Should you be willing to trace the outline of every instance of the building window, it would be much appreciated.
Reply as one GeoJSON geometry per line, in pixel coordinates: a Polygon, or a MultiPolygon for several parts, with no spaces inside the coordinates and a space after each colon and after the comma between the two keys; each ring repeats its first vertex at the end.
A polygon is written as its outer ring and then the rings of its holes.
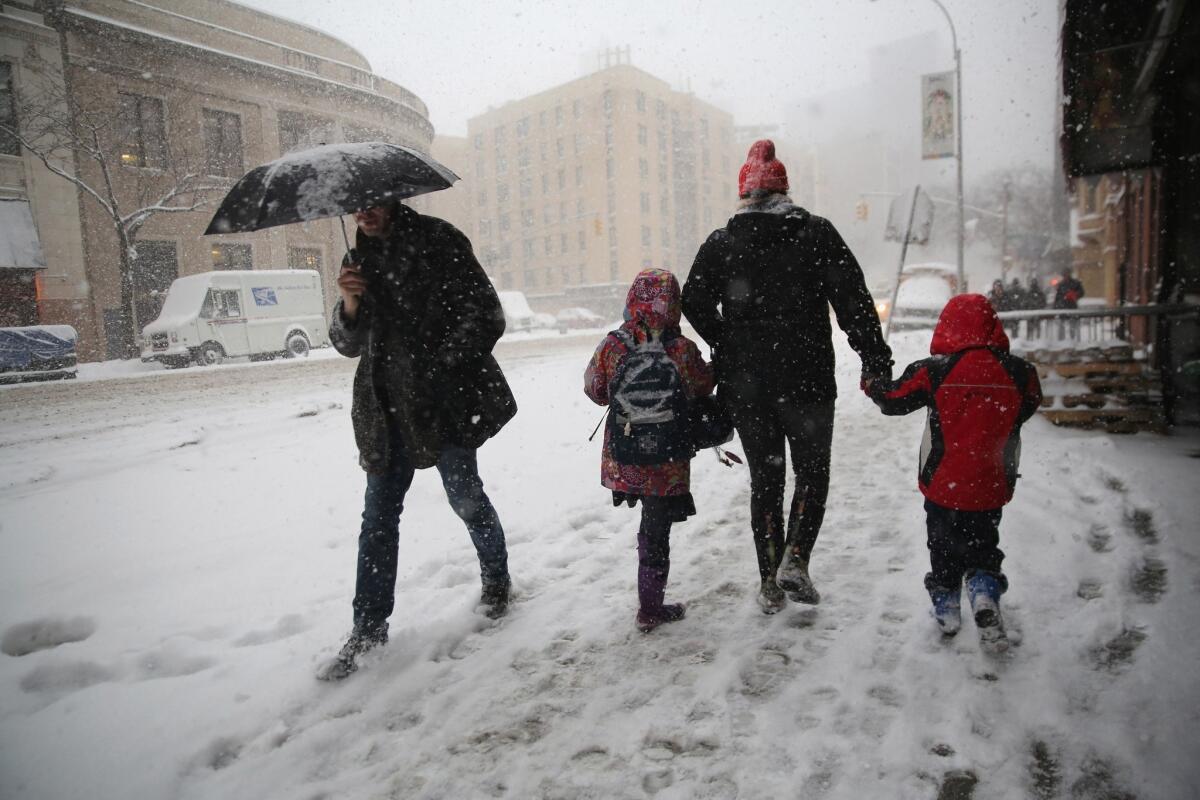
{"type": "Polygon", "coordinates": [[[334,140],[332,122],[326,118],[301,112],[281,111],[278,114],[278,126],[281,153],[286,153],[327,143],[334,140]]]}
{"type": "Polygon", "coordinates": [[[649,167],[647,159],[641,158],[643,159],[639,159],[639,177],[644,180],[649,177],[649,167]]]}
{"type": "Polygon", "coordinates": [[[565,202],[559,202],[559,222],[566,222],[567,217],[566,206],[565,202]]]}
{"type": "Polygon", "coordinates": [[[583,144],[583,134],[576,133],[573,138],[574,152],[575,155],[581,155],[583,144]]]}
{"type": "Polygon", "coordinates": [[[252,255],[252,246],[248,244],[216,244],[211,247],[212,264],[213,270],[253,270],[252,255]]]}
{"type": "Polygon", "coordinates": [[[504,289],[512,289],[513,277],[511,272],[505,272],[500,274],[501,288],[504,289]]]}
{"type": "Polygon", "coordinates": [[[560,105],[555,107],[555,120],[556,126],[561,126],[564,120],[564,116],[563,107],[560,105]]]}
{"type": "Polygon", "coordinates": [[[507,173],[507,162],[506,157],[500,154],[497,154],[496,159],[496,171],[498,175],[507,173]]]}
{"type": "Polygon", "coordinates": [[[643,247],[650,247],[652,244],[652,238],[651,229],[647,226],[641,226],[641,239],[643,247]]]}
{"type": "Polygon", "coordinates": [[[670,246],[670,236],[668,227],[663,227],[660,231],[661,242],[663,247],[666,248],[670,246]]]}
{"type": "Polygon", "coordinates": [[[572,105],[573,111],[573,117],[577,120],[581,118],[582,114],[582,103],[578,100],[574,100],[572,105]]]}
{"type": "Polygon", "coordinates": [[[519,194],[522,199],[531,197],[532,191],[532,185],[530,177],[522,177],[519,181],[519,194]]]}
{"type": "Polygon", "coordinates": [[[548,256],[552,255],[552,237],[547,235],[544,239],[544,255],[548,256]]]}
{"type": "Polygon", "coordinates": [[[478,231],[481,236],[490,236],[491,232],[491,225],[489,219],[480,219],[478,223],[478,231]]]}
{"type": "Polygon", "coordinates": [[[570,271],[570,267],[566,265],[562,265],[560,269],[561,279],[562,284],[565,285],[569,284],[571,279],[570,271]]]}
{"type": "Polygon", "coordinates": [[[165,120],[163,103],[160,99],[125,93],[119,93],[120,157],[122,163],[130,166],[158,168],[164,166],[166,149],[165,138],[165,120]]]}
{"type": "Polygon", "coordinates": [[[606,159],[606,174],[607,178],[611,180],[615,177],[615,161],[611,158],[606,159]]]}
{"type": "Polygon", "coordinates": [[[524,270],[524,288],[534,288],[538,286],[537,274],[536,270],[530,269],[524,270]]]}
{"type": "Polygon", "coordinates": [[[618,262],[615,258],[610,260],[610,281],[615,283],[618,279],[618,262]]]}
{"type": "Polygon", "coordinates": [[[323,259],[321,249],[317,248],[295,247],[289,247],[287,261],[289,269],[300,269],[321,271],[323,259]]]}
{"type": "Polygon", "coordinates": [[[484,138],[482,134],[475,134],[474,139],[474,149],[478,151],[483,149],[484,142],[484,138]]]}
{"type": "Polygon", "coordinates": [[[640,209],[643,214],[648,214],[651,209],[650,195],[646,192],[642,192],[640,195],[640,209]]]}
{"type": "Polygon", "coordinates": [[[524,117],[517,122],[515,126],[516,139],[523,139],[528,135],[530,126],[530,121],[528,117],[524,117]]]}
{"type": "Polygon", "coordinates": [[[552,216],[551,207],[548,205],[543,207],[543,223],[546,225],[550,225],[552,222],[552,216]]]}
{"type": "Polygon", "coordinates": [[[532,209],[522,209],[522,223],[523,227],[532,227],[534,223],[535,219],[534,213],[532,209]]]}
{"type": "Polygon", "coordinates": [[[518,149],[518,168],[522,170],[527,169],[531,163],[531,158],[529,149],[527,146],[523,146],[518,149]]]}
{"type": "Polygon", "coordinates": [[[669,203],[668,196],[664,194],[660,196],[660,213],[664,216],[668,216],[669,212],[669,203]]]}
{"type": "Polygon", "coordinates": [[[315,56],[305,53],[289,49],[285,51],[285,61],[287,66],[297,68],[314,74],[319,72],[320,60],[315,56]]]}
{"type": "Polygon", "coordinates": [[[526,259],[532,260],[535,255],[534,244],[534,240],[530,239],[525,239],[523,242],[523,252],[526,259]]]}
{"type": "Polygon", "coordinates": [[[509,215],[506,213],[501,213],[498,217],[499,230],[502,232],[506,232],[510,230],[510,224],[509,215]]]}
{"type": "Polygon", "coordinates": [[[549,178],[548,174],[542,174],[541,178],[542,190],[543,194],[549,194],[549,178]]]}
{"type": "Polygon", "coordinates": [[[646,145],[648,141],[648,131],[645,125],[638,125],[637,132],[637,140],[639,145],[646,145]]]}
{"type": "Polygon", "coordinates": [[[605,90],[603,94],[603,108],[606,116],[611,116],[613,105],[613,96],[611,90],[605,90]]]}
{"type": "Polygon", "coordinates": [[[557,171],[558,184],[558,188],[561,190],[566,188],[566,175],[565,170],[561,169],[557,171]]]}
{"type": "Polygon", "coordinates": [[[241,120],[239,115],[212,109],[203,109],[203,118],[206,164],[206,170],[209,175],[229,177],[240,177],[244,170],[242,149],[241,120]]]}
{"type": "Polygon", "coordinates": [[[646,112],[646,96],[644,92],[638,91],[636,94],[636,107],[638,112],[646,112]]]}
{"type": "Polygon", "coordinates": [[[505,129],[503,125],[495,127],[493,134],[494,144],[498,146],[502,145],[505,141],[505,129]]]}
{"type": "Polygon", "coordinates": [[[658,119],[665,119],[666,115],[666,106],[665,102],[661,100],[657,100],[655,104],[655,114],[658,119]]]}
{"type": "Polygon", "coordinates": [[[477,202],[478,206],[483,207],[487,205],[488,197],[486,190],[479,192],[477,196],[477,202]]]}
{"type": "Polygon", "coordinates": [[[539,112],[539,127],[545,128],[547,121],[547,112],[543,110],[539,112]]]}
{"type": "Polygon", "coordinates": [[[562,233],[560,236],[560,253],[564,254],[568,252],[568,237],[566,233],[562,233]]]}
{"type": "Polygon", "coordinates": [[[565,157],[565,148],[564,143],[561,137],[556,140],[556,149],[557,155],[560,159],[565,157]]]}
{"type": "Polygon", "coordinates": [[[577,232],[577,242],[578,248],[581,252],[586,250],[586,236],[584,231],[581,230],[577,232]]]}
{"type": "MultiPolygon", "coordinates": [[[[12,78],[12,66],[10,62],[0,61],[0,124],[16,129],[18,124],[12,78]]],[[[20,144],[14,135],[5,131],[0,131],[0,154],[16,156],[21,156],[20,144]]]]}
{"type": "Polygon", "coordinates": [[[578,188],[583,186],[584,178],[583,167],[578,165],[575,169],[575,184],[578,188]]]}

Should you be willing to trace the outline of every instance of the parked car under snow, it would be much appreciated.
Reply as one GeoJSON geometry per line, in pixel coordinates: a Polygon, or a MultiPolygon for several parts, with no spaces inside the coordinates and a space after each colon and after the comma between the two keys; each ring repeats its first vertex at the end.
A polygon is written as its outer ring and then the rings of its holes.
{"type": "Polygon", "coordinates": [[[0,383],[8,383],[75,378],[77,369],[76,341],[77,334],[74,328],[64,325],[35,326],[0,328],[0,383]]]}

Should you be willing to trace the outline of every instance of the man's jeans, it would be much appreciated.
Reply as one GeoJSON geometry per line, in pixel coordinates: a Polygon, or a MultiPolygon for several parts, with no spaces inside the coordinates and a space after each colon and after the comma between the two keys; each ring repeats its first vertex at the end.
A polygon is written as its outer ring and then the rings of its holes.
{"type": "MultiPolygon", "coordinates": [[[[404,499],[413,479],[415,471],[400,447],[395,450],[399,452],[387,473],[368,475],[359,545],[356,592],[353,604],[355,629],[369,632],[382,627],[394,609],[398,546],[398,526],[404,499]]],[[[479,476],[475,449],[450,448],[443,451],[437,464],[450,505],[466,525],[478,555],[484,585],[508,583],[507,554],[504,533],[496,512],[484,490],[479,476]]]]}

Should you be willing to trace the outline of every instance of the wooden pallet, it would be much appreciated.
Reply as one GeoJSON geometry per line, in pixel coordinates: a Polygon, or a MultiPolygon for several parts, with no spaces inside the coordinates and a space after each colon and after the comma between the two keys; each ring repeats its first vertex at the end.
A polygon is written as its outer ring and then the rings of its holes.
{"type": "Polygon", "coordinates": [[[1039,412],[1055,425],[1088,428],[1104,427],[1109,433],[1130,433],[1141,431],[1165,432],[1165,422],[1160,410],[1149,408],[1116,408],[1045,409],[1039,412]]]}
{"type": "Polygon", "coordinates": [[[1076,363],[1036,364],[1040,377],[1044,378],[1053,373],[1066,378],[1077,377],[1086,378],[1107,378],[1115,376],[1141,376],[1145,372],[1142,364],[1138,362],[1097,362],[1093,361],[1076,363]]]}

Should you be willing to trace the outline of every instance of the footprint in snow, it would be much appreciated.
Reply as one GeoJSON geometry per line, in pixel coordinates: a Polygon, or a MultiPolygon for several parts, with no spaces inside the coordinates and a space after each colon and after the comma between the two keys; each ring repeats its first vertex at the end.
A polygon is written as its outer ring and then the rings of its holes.
{"type": "Polygon", "coordinates": [[[97,631],[97,624],[93,618],[82,616],[74,617],[46,617],[11,626],[4,633],[0,643],[0,651],[9,656],[20,657],[39,651],[54,648],[64,644],[79,642],[89,638],[97,631]]]}
{"type": "Polygon", "coordinates": [[[247,632],[233,642],[234,647],[241,647],[256,646],[270,643],[294,636],[309,629],[309,625],[302,616],[295,614],[289,614],[279,619],[274,626],[268,629],[247,632]]]}

